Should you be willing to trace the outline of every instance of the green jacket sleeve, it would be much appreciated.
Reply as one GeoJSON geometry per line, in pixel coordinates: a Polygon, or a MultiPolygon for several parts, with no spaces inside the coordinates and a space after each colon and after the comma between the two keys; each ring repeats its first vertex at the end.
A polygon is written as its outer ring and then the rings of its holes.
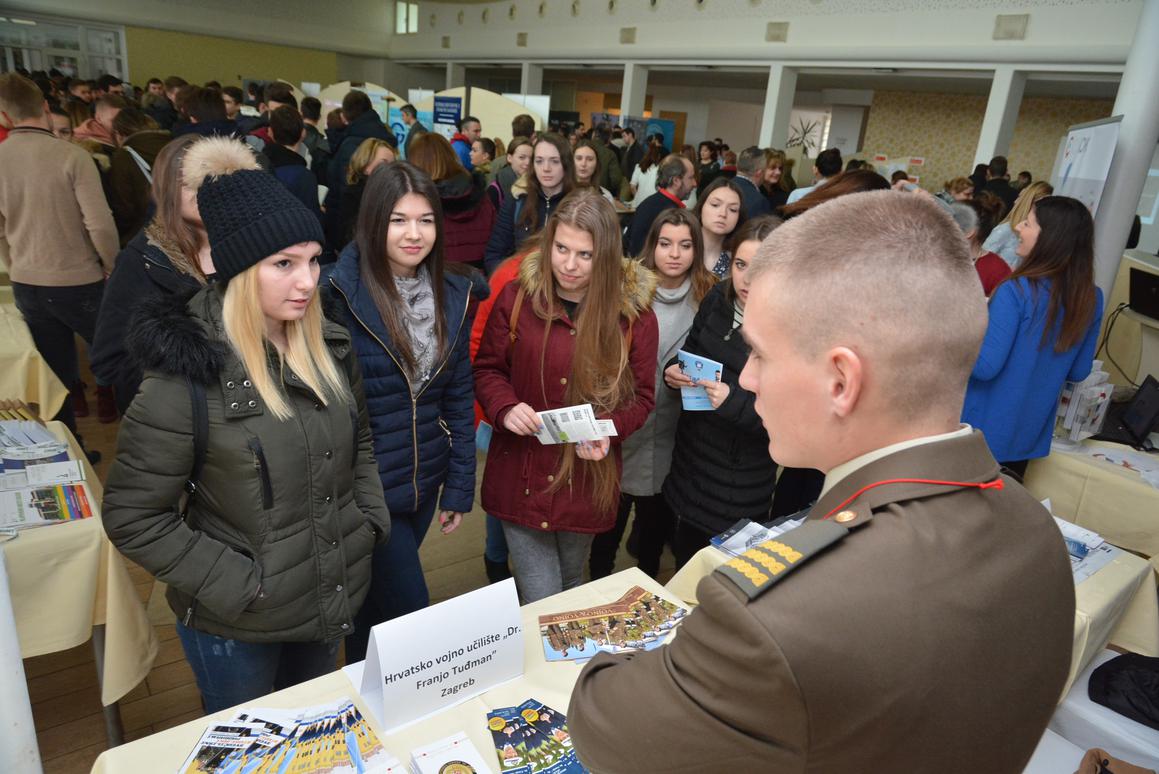
{"type": "Polygon", "coordinates": [[[189,595],[227,622],[235,620],[260,592],[261,571],[254,559],[186,523],[176,510],[193,463],[191,398],[186,383],[181,379],[147,374],[120,427],[116,457],[109,473],[102,508],[102,520],[108,537],[121,553],[164,582],[189,595]]]}
{"type": "Polygon", "coordinates": [[[373,452],[373,440],[360,369],[353,347],[341,363],[346,370],[349,383],[356,402],[358,418],[358,450],[354,473],[354,496],[359,508],[371,522],[375,530],[377,545],[383,545],[388,541],[391,529],[391,519],[385,500],[377,462],[373,452]]]}

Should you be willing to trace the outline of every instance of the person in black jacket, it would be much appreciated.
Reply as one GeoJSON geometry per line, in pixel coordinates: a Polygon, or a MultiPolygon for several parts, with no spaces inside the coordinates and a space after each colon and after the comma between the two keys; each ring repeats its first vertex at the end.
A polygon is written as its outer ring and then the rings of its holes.
{"type": "Polygon", "coordinates": [[[355,152],[365,139],[374,138],[384,140],[393,148],[398,148],[397,140],[375,111],[368,95],[360,90],[352,90],[344,96],[341,111],[347,125],[336,142],[331,141],[330,145],[333,155],[327,166],[328,190],[324,204],[326,208],[326,233],[328,242],[337,249],[346,243],[342,240],[342,225],[345,221],[342,209],[342,194],[347,184],[346,177],[349,164],[355,152]]]}
{"type": "MultiPolygon", "coordinates": [[[[750,351],[740,332],[749,287],[744,273],[764,238],[780,223],[777,219],[767,216],[747,221],[737,234],[730,278],[712,288],[701,304],[682,349],[721,363],[725,367],[717,380],[700,380],[714,408],[710,411],[683,411],[678,422],[671,468],[661,491],[678,520],[672,543],[678,569],[714,537],[744,517],[760,523],[769,520],[778,466],[768,455],[768,437],[754,407],[754,396],[738,384],[750,351]]],[[[693,385],[674,358],[665,369],[664,381],[671,390],[693,385]]]]}
{"type": "Polygon", "coordinates": [[[306,161],[294,148],[302,141],[305,133],[303,119],[297,110],[289,106],[282,106],[270,112],[269,121],[272,142],[265,144],[263,151],[273,173],[291,193],[322,221],[317,182],[313,172],[308,168],[306,161]]]}
{"type": "Polygon", "coordinates": [[[999,197],[1005,205],[1007,213],[1012,209],[1019,193],[1009,182],[1008,161],[1005,156],[994,156],[988,165],[985,184],[980,188],[975,189],[975,196],[984,191],[992,193],[999,197]]]}
{"type": "Polygon", "coordinates": [[[684,208],[684,202],[696,187],[695,170],[691,161],[677,154],[670,154],[661,161],[657,175],[657,191],[642,201],[635,212],[628,230],[626,254],[635,257],[640,256],[652,224],[662,211],[675,207],[684,208]]]}
{"type": "Polygon", "coordinates": [[[183,184],[181,170],[187,148],[203,139],[195,135],[188,135],[172,141],[161,150],[154,163],[152,189],[157,209],[152,221],[132,238],[119,254],[107,283],[90,352],[91,368],[98,381],[113,387],[117,410],[125,414],[143,380],[141,366],[128,355],[125,342],[134,312],[142,301],[191,292],[205,285],[214,271],[206,232],[198,211],[195,194],[183,184]]]}
{"type": "Polygon", "coordinates": [[[484,263],[488,277],[504,260],[513,255],[528,237],[543,228],[552,211],[575,186],[574,157],[568,141],[559,134],[545,133],[538,137],[534,147],[531,172],[527,177],[526,191],[522,194],[512,191],[513,195],[504,201],[496,219],[484,255],[484,263]]]}

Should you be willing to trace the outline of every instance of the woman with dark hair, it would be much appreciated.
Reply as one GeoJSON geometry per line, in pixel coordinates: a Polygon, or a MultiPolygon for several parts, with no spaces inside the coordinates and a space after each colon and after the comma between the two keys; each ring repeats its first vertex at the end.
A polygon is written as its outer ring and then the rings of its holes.
{"type": "Polygon", "coordinates": [[[375,549],[368,599],[356,617],[356,631],[346,639],[348,661],[364,658],[370,626],[427,607],[430,598],[417,552],[437,511],[443,535],[452,532],[472,506],[475,491],[474,400],[468,347],[473,314],[472,296],[486,297],[486,288],[457,273],[444,272],[444,231],[442,207],[436,186],[426,174],[408,162],[395,162],[376,171],[368,178],[353,242],[342,252],[329,280],[360,365],[378,469],[391,518],[391,540],[375,549]]]}
{"type": "Polygon", "coordinates": [[[701,180],[710,175],[715,175],[720,169],[720,163],[718,159],[718,151],[716,145],[711,141],[706,140],[700,142],[697,150],[698,156],[697,173],[698,171],[698,179],[701,180]]]}
{"type": "Polygon", "coordinates": [[[585,139],[578,142],[573,152],[576,182],[577,186],[588,186],[598,189],[609,202],[613,202],[613,196],[607,189],[599,185],[601,170],[598,153],[595,143],[591,140],[585,139]]]}
{"type": "MultiPolygon", "coordinates": [[[[678,569],[715,536],[743,518],[763,522],[769,520],[778,466],[768,455],[768,437],[754,408],[754,395],[739,385],[739,376],[750,354],[740,330],[748,297],[747,267],[762,242],[780,222],[772,215],[748,220],[737,232],[730,278],[713,287],[700,305],[681,349],[724,364],[720,379],[702,379],[696,384],[706,389],[713,411],[680,411],[670,469],[661,489],[677,520],[672,543],[678,569]]],[[[673,392],[694,384],[673,356],[664,365],[664,382],[673,392]]]]}
{"type": "Polygon", "coordinates": [[[539,136],[534,146],[531,171],[526,177],[526,192],[509,198],[504,202],[495,221],[494,227],[484,255],[486,270],[489,275],[504,260],[514,254],[527,238],[543,228],[553,210],[575,186],[574,161],[572,148],[564,138],[555,133],[546,133],[539,136]]]}
{"type": "Polygon", "coordinates": [[[458,156],[448,140],[438,133],[425,132],[412,139],[408,152],[408,161],[432,177],[439,195],[443,212],[443,250],[446,261],[458,264],[467,264],[483,271],[483,256],[493,228],[495,211],[486,193],[486,178],[477,168],[469,173],[461,164],[458,156]]]}
{"type": "Polygon", "coordinates": [[[186,135],[170,142],[158,152],[152,167],[152,195],[156,208],[153,218],[145,228],[139,231],[119,253],[106,286],[90,354],[91,368],[98,381],[112,386],[117,410],[124,415],[143,380],[141,366],[128,354],[125,343],[130,331],[130,321],[139,304],[156,298],[192,292],[207,284],[207,279],[214,271],[208,236],[198,209],[196,190],[184,182],[182,168],[186,150],[201,138],[196,135],[186,135]]]}
{"type": "Polygon", "coordinates": [[[728,276],[731,259],[730,249],[732,236],[746,220],[743,203],[743,193],[734,179],[719,177],[708,185],[693,212],[702,226],[703,242],[703,260],[708,270],[715,276],[722,279],[728,276]]]}
{"type": "Polygon", "coordinates": [[[973,172],[969,177],[975,191],[981,191],[984,187],[987,179],[989,168],[988,164],[982,163],[977,163],[973,172]]]}
{"type": "MultiPolygon", "coordinates": [[[[676,518],[660,490],[670,468],[677,424],[681,411],[681,398],[678,390],[658,389],[655,400],[655,407],[641,429],[623,443],[623,469],[619,507],[614,529],[595,537],[590,562],[590,576],[594,579],[611,574],[619,544],[633,507],[637,516],[632,529],[638,540],[638,567],[655,578],[664,546],[670,539],[676,518]]],[[[658,324],[659,338],[656,381],[662,383],[664,367],[683,345],[697,310],[718,280],[706,267],[699,224],[695,216],[686,209],[673,208],[661,212],[653,222],[641,253],[643,265],[657,273],[658,283],[652,306],[658,324]]]]}
{"type": "Polygon", "coordinates": [[[539,250],[521,261],[518,278],[501,291],[490,314],[475,361],[475,381],[479,401],[494,429],[481,488],[484,511],[501,519],[522,601],[531,602],[580,584],[593,537],[614,527],[619,500],[621,444],[642,426],[653,407],[658,332],[656,318],[650,307],[657,278],[639,263],[623,259],[618,218],[612,205],[591,189],[580,189],[565,197],[540,235],[539,250]],[[598,418],[612,420],[619,435],[586,442],[544,445],[535,437],[542,424],[536,412],[589,403],[598,418]]]}
{"type": "Polygon", "coordinates": [[[888,190],[891,186],[888,180],[876,172],[862,169],[849,172],[842,172],[834,176],[824,185],[817,188],[796,202],[784,206],[779,210],[783,218],[788,219],[801,214],[823,203],[848,194],[876,190],[888,190]]]}
{"type": "Polygon", "coordinates": [[[983,431],[995,459],[1020,475],[1024,473],[1030,459],[1048,456],[1054,419],[1061,390],[1065,381],[1080,381],[1090,374],[1102,313],[1104,297],[1093,281],[1093,220],[1085,205],[1070,197],[1050,196],[1039,199],[1016,229],[1019,237],[1018,253],[1022,260],[1017,270],[995,290],[989,304],[989,326],[967,388],[962,420],[983,431]]]}

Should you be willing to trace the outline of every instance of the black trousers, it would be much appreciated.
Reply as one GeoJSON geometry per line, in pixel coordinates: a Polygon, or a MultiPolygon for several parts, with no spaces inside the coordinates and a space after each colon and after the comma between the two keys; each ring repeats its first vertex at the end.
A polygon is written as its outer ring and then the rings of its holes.
{"type": "Polygon", "coordinates": [[[1025,460],[1000,462],[1000,465],[1006,468],[1017,475],[1020,479],[1024,479],[1030,459],[1023,459],[1025,460]]]}
{"type": "Polygon", "coordinates": [[[662,494],[647,496],[637,496],[622,493],[615,525],[610,531],[597,535],[593,541],[589,563],[590,576],[593,580],[610,575],[614,567],[616,555],[628,522],[631,511],[635,508],[638,542],[638,568],[653,578],[658,574],[660,561],[665,544],[671,539],[675,518],[662,494]]]}
{"type": "MultiPolygon", "coordinates": [[[[79,365],[74,336],[80,335],[91,347],[105,283],[103,281],[79,286],[49,287],[12,283],[15,304],[28,326],[37,350],[60,381],[69,389],[79,381],[79,365]]],[[[67,398],[55,418],[65,424],[75,435],[77,430],[71,400],[67,398]]]]}
{"type": "Polygon", "coordinates": [[[672,540],[672,548],[675,559],[675,569],[679,570],[699,551],[710,544],[710,540],[716,533],[706,532],[686,520],[677,518],[672,540]]]}

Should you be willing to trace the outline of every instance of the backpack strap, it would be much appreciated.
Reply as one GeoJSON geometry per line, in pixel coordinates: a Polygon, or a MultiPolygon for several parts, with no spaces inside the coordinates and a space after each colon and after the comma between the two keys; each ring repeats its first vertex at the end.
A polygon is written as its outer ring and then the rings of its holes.
{"type": "Polygon", "coordinates": [[[133,147],[127,146],[123,146],[128,153],[137,165],[149,184],[152,185],[153,181],[150,165],[144,159],[133,147]]]}
{"type": "Polygon", "coordinates": [[[197,486],[204,464],[207,452],[209,426],[208,421],[208,408],[205,387],[201,384],[187,377],[186,381],[190,393],[193,425],[193,443],[194,457],[190,473],[185,484],[186,495],[180,509],[183,518],[187,514],[189,505],[197,491],[197,486]]]}
{"type": "Polygon", "coordinates": [[[512,350],[518,338],[517,331],[517,326],[518,320],[525,295],[525,290],[520,284],[513,306],[511,316],[509,320],[509,331],[508,360],[510,363],[512,350]]]}

